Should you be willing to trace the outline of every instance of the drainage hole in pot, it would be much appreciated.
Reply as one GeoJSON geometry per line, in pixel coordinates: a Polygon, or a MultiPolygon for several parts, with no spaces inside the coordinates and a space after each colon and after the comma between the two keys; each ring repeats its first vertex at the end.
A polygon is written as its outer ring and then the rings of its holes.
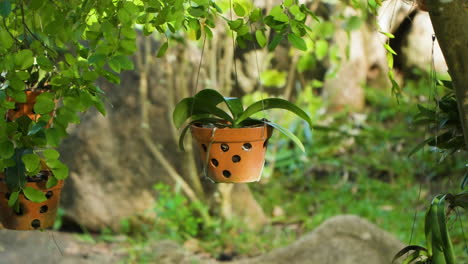
{"type": "Polygon", "coordinates": [[[231,177],[231,175],[230,171],[226,170],[223,170],[223,176],[227,178],[231,177]]]}
{"type": "Polygon", "coordinates": [[[252,145],[249,143],[244,143],[242,147],[243,150],[246,151],[250,151],[252,149],[252,145]]]}
{"type": "Polygon", "coordinates": [[[6,193],[5,195],[5,199],[8,200],[9,200],[11,194],[10,193],[6,193]]]}
{"type": "Polygon", "coordinates": [[[48,191],[45,196],[46,196],[47,199],[49,199],[53,196],[53,192],[52,191],[48,191]]]}
{"type": "Polygon", "coordinates": [[[205,144],[202,144],[201,146],[205,153],[206,151],[207,153],[207,148],[205,144]]]}
{"type": "Polygon", "coordinates": [[[40,207],[40,213],[46,213],[48,210],[48,206],[46,205],[44,205],[40,207]]]}
{"type": "Polygon", "coordinates": [[[221,145],[221,149],[224,153],[225,152],[229,151],[229,145],[224,143],[222,144],[221,145]]]}
{"type": "Polygon", "coordinates": [[[39,228],[41,224],[39,219],[35,219],[31,222],[31,226],[35,229],[39,228]]]}
{"type": "Polygon", "coordinates": [[[219,164],[219,162],[215,159],[211,159],[211,162],[213,166],[217,167],[219,164]]]}
{"type": "Polygon", "coordinates": [[[235,155],[232,157],[232,161],[235,163],[240,162],[241,158],[239,155],[235,155]]]}

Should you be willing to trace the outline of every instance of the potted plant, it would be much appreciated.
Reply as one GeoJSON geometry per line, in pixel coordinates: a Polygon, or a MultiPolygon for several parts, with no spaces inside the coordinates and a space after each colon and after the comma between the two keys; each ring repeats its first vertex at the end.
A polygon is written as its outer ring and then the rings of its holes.
{"type": "Polygon", "coordinates": [[[52,76],[53,72],[47,72],[36,63],[32,63],[27,69],[18,69],[4,70],[0,78],[0,97],[2,101],[0,112],[5,118],[0,120],[0,189],[0,219],[5,228],[21,230],[42,229],[52,226],[57,212],[58,203],[63,185],[63,180],[68,176],[68,168],[58,160],[59,154],[48,144],[47,133],[54,128],[53,122],[57,99],[52,87],[47,84],[48,77],[52,76]],[[17,76],[24,76],[25,79],[14,83],[17,76]]]}
{"type": "Polygon", "coordinates": [[[311,126],[311,119],[302,109],[286,100],[275,98],[269,98],[256,102],[244,109],[240,98],[224,97],[215,90],[205,89],[193,96],[183,99],[176,106],[173,113],[173,122],[178,129],[188,120],[188,124],[182,129],[179,141],[180,150],[184,150],[184,138],[189,128],[199,147],[200,152],[205,164],[205,168],[208,168],[208,176],[216,182],[238,183],[259,181],[264,163],[267,144],[274,128],[290,138],[304,152],[304,147],[300,140],[288,130],[277,124],[268,120],[251,117],[261,111],[276,108],[288,110],[304,120],[311,126]],[[229,113],[223,110],[218,106],[223,105],[228,109],[229,113]]]}

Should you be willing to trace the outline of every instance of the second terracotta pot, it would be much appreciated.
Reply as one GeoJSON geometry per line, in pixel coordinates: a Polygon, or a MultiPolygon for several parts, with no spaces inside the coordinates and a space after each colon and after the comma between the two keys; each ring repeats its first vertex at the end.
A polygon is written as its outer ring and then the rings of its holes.
{"type": "Polygon", "coordinates": [[[64,181],[59,181],[57,185],[51,188],[46,188],[46,181],[34,182],[28,182],[26,185],[41,191],[46,195],[47,199],[45,202],[39,203],[32,202],[26,198],[23,194],[19,194],[20,212],[17,213],[13,208],[8,206],[8,200],[11,193],[8,189],[6,184],[0,175],[0,220],[5,228],[17,230],[33,230],[46,229],[52,227],[56,217],[62,188],[63,188],[64,181]]]}
{"type": "MultiPolygon", "coordinates": [[[[47,90],[36,90],[32,91],[25,91],[26,95],[26,102],[22,103],[15,102],[15,109],[12,109],[8,110],[7,115],[8,120],[13,121],[18,118],[24,115],[28,116],[30,119],[37,122],[41,115],[40,114],[36,114],[34,110],[34,104],[35,106],[37,96],[45,92],[47,92],[47,90]]],[[[51,118],[48,125],[50,126],[52,120],[51,118]]],[[[53,112],[51,112],[50,115],[53,116],[53,112]]],[[[13,101],[13,99],[9,98],[10,101],[13,101]]]]}
{"type": "Polygon", "coordinates": [[[259,181],[264,166],[267,143],[272,133],[272,127],[265,125],[256,127],[240,128],[205,128],[193,125],[191,131],[198,144],[203,162],[207,162],[208,176],[216,182],[223,183],[242,183],[259,181]]]}

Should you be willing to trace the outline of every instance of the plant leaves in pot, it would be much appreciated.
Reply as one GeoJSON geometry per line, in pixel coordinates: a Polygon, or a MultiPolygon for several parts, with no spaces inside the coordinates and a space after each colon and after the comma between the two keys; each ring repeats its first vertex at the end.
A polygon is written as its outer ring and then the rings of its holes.
{"type": "Polygon", "coordinates": [[[220,183],[236,183],[255,182],[260,180],[261,175],[265,160],[265,156],[268,140],[272,134],[273,128],[275,128],[288,137],[304,152],[304,147],[300,140],[286,128],[265,119],[256,119],[251,117],[260,111],[277,108],[292,112],[312,126],[310,117],[300,108],[289,101],[277,98],[269,98],[258,101],[244,109],[241,99],[230,97],[223,97],[217,90],[204,89],[192,97],[185,98],[176,105],[173,114],[173,123],[179,129],[188,121],[187,125],[182,129],[179,141],[179,148],[184,151],[184,139],[189,128],[200,149],[201,156],[204,162],[207,175],[214,181],[220,183]],[[223,105],[228,109],[229,113],[223,110],[218,106],[223,105]]]}
{"type": "Polygon", "coordinates": [[[19,230],[26,230],[45,229],[51,227],[55,220],[59,203],[61,191],[63,187],[64,179],[68,173],[68,168],[58,160],[59,153],[53,149],[49,149],[42,151],[34,151],[30,149],[21,148],[23,149],[15,149],[10,166],[5,169],[5,173],[0,174],[0,220],[5,228],[19,230]]]}

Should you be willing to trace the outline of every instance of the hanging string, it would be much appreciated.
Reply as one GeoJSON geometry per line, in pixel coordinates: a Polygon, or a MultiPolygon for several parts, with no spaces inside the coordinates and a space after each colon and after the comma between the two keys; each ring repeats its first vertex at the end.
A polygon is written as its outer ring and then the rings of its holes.
{"type": "MultiPolygon", "coordinates": [[[[251,42],[253,42],[255,58],[257,71],[257,79],[259,84],[261,100],[262,104],[262,111],[264,119],[266,119],[265,109],[264,102],[264,97],[263,99],[264,91],[264,87],[260,77],[260,70],[258,58],[257,49],[258,47],[256,42],[255,40],[251,42]]],[[[250,22],[250,29],[251,35],[253,32],[252,25],[250,22]]]]}
{"type": "MultiPolygon", "coordinates": [[[[195,85],[193,89],[192,95],[195,95],[198,88],[199,76],[200,76],[201,68],[203,60],[205,47],[206,43],[206,34],[205,32],[204,36],[200,58],[198,67],[197,72],[196,80],[195,85]]],[[[193,110],[193,104],[192,106],[192,112],[193,110]]],[[[190,113],[193,114],[193,112],[190,113]]]]}
{"type": "MultiPolygon", "coordinates": [[[[238,80],[238,76],[236,58],[236,50],[235,41],[236,43],[234,36],[234,32],[235,31],[231,30],[232,41],[233,45],[233,56],[234,70],[235,82],[236,86],[239,86],[238,80]]],[[[233,7],[232,0],[229,0],[230,8],[229,7],[230,13],[230,19],[232,22],[233,18],[233,7]]]]}

